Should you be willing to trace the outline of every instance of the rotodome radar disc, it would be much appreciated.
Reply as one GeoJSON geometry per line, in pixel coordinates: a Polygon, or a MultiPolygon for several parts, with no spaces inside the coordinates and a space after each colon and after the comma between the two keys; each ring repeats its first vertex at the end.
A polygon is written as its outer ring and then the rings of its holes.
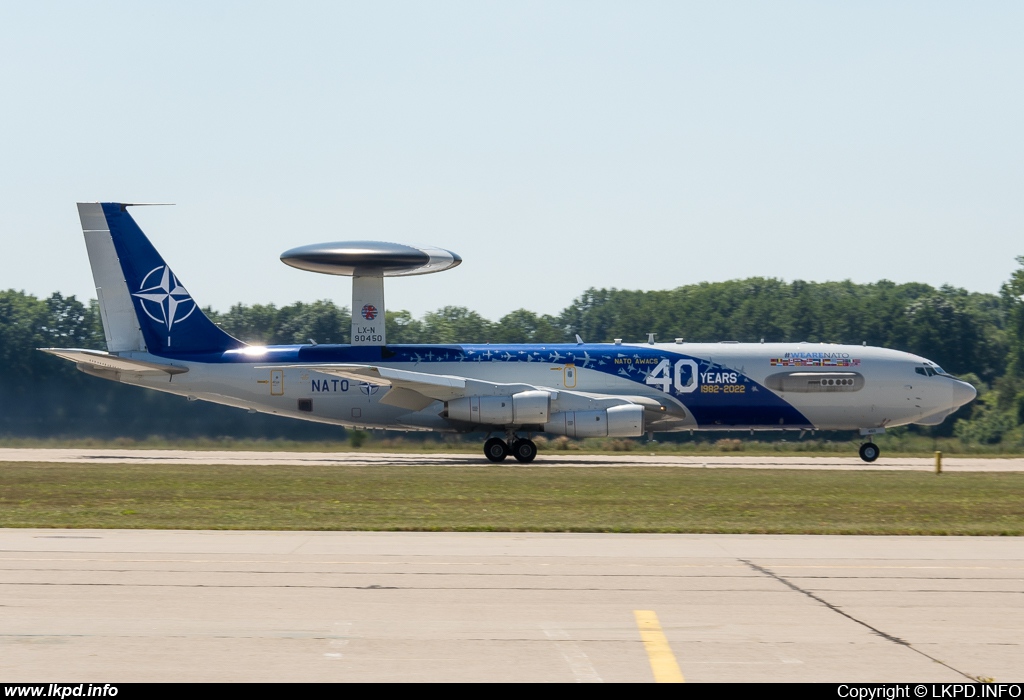
{"type": "Polygon", "coordinates": [[[291,249],[281,255],[282,262],[296,268],[319,273],[348,276],[380,274],[387,277],[419,275],[443,271],[459,265],[462,261],[461,257],[451,251],[434,247],[420,247],[386,242],[368,241],[345,241],[307,245],[291,249]]]}

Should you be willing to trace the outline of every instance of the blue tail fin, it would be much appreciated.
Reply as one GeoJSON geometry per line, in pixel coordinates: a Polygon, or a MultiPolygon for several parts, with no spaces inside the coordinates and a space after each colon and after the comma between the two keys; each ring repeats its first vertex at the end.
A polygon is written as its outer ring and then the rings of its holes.
{"type": "MultiPolygon", "coordinates": [[[[245,344],[229,335],[208,319],[127,211],[127,205],[118,203],[102,203],[100,207],[113,244],[141,332],[149,352],[158,354],[197,353],[217,352],[241,347],[245,344]]],[[[83,214],[83,228],[87,219],[83,214]]]]}

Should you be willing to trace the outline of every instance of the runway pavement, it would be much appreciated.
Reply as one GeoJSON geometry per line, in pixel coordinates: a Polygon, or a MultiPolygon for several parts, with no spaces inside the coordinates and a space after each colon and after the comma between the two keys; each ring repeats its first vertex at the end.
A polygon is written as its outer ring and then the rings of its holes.
{"type": "MultiPolygon", "coordinates": [[[[180,450],[0,448],[0,462],[131,463],[289,465],[349,464],[354,466],[377,465],[488,465],[482,453],[284,452],[180,450]]],[[[559,451],[544,451],[539,454],[532,466],[574,467],[663,466],[722,468],[869,470],[900,470],[935,471],[934,456],[915,458],[881,458],[875,463],[865,463],[856,456],[760,457],[723,455],[701,456],[662,455],[640,452],[593,455],[582,455],[559,451]]],[[[981,471],[992,472],[1024,472],[1024,458],[943,457],[943,470],[953,472],[981,471]]],[[[507,464],[516,464],[510,458],[507,464]]]]}
{"type": "Polygon", "coordinates": [[[1024,681],[1024,540],[1013,538],[595,534],[278,532],[0,529],[0,681],[483,681],[638,682],[672,678],[673,671],[687,681],[964,681],[978,676],[1003,681],[1024,681]],[[658,634],[667,644],[658,655],[658,634]]]}

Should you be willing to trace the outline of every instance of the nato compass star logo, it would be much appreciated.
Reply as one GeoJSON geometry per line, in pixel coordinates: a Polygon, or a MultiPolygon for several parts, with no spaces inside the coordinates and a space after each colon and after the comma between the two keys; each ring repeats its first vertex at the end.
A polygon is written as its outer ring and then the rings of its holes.
{"type": "Polygon", "coordinates": [[[141,300],[141,308],[151,319],[165,327],[169,333],[174,324],[179,323],[189,317],[196,310],[196,304],[168,267],[165,265],[154,268],[143,279],[140,290],[132,295],[141,300]]]}
{"type": "Polygon", "coordinates": [[[364,319],[372,321],[377,317],[378,311],[376,307],[370,304],[367,304],[362,307],[361,314],[364,319]]]}

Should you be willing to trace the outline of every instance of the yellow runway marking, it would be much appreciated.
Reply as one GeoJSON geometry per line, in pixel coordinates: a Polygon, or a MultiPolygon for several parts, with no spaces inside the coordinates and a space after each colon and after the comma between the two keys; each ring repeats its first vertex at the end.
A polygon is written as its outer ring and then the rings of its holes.
{"type": "Polygon", "coordinates": [[[683,683],[685,680],[654,611],[635,610],[634,614],[645,649],[648,655],[655,681],[659,683],[683,683]]]}

